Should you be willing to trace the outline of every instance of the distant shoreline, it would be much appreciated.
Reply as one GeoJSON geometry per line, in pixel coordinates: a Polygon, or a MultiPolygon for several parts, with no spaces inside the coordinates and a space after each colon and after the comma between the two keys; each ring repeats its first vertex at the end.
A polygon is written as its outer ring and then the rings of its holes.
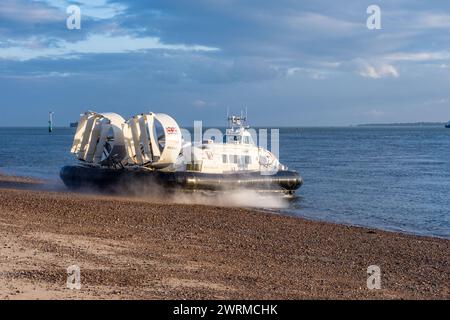
{"type": "Polygon", "coordinates": [[[436,127],[443,127],[447,124],[444,122],[416,122],[414,123],[383,123],[363,124],[359,124],[355,126],[360,127],[426,127],[431,127],[429,126],[436,127]]]}

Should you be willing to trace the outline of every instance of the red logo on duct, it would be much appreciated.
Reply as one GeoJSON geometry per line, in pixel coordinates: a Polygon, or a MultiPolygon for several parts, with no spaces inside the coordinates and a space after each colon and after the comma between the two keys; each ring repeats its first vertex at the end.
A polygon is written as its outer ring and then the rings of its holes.
{"type": "Polygon", "coordinates": [[[177,133],[177,129],[174,127],[167,127],[166,130],[168,134],[175,134],[177,133]]]}

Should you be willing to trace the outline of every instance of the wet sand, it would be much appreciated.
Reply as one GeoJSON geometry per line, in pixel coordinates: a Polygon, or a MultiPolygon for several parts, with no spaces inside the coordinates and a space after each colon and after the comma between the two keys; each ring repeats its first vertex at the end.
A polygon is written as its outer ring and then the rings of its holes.
{"type": "Polygon", "coordinates": [[[312,221],[249,209],[166,203],[166,199],[153,200],[51,191],[43,191],[41,182],[28,179],[0,176],[0,299],[283,299],[449,299],[450,251],[450,240],[409,235],[312,221]],[[81,290],[71,290],[66,287],[66,268],[71,265],[78,265],[81,270],[81,290]],[[378,265],[381,269],[381,290],[369,290],[366,285],[369,265],[378,265]]]}

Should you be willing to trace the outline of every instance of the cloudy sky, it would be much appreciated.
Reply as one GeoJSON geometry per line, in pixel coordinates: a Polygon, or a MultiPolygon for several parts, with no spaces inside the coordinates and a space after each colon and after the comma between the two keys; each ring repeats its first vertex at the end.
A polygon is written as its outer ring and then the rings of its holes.
{"type": "Polygon", "coordinates": [[[98,111],[116,111],[126,117],[149,110],[170,113],[183,125],[190,125],[195,120],[202,120],[208,125],[224,125],[227,107],[236,113],[247,106],[251,125],[297,126],[342,125],[373,122],[450,121],[450,1],[446,0],[357,0],[335,1],[313,0],[151,0],[77,0],[1,0],[0,7],[0,126],[37,126],[46,124],[48,110],[54,110],[57,125],[66,125],[87,109],[98,111]],[[368,30],[366,23],[368,6],[373,4],[381,8],[381,30],[368,30]],[[81,10],[81,30],[69,30],[66,25],[68,5],[78,5],[81,10]]]}

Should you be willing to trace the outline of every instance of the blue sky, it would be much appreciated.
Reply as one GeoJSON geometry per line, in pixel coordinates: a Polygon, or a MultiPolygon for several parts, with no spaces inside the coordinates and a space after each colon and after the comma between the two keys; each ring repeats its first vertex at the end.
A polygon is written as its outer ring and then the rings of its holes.
{"type": "Polygon", "coordinates": [[[66,125],[87,109],[98,111],[115,111],[126,117],[149,110],[169,113],[183,125],[190,125],[195,120],[203,120],[206,125],[224,125],[227,107],[236,113],[247,106],[252,125],[294,126],[343,125],[373,122],[450,121],[450,1],[400,0],[378,1],[355,0],[339,1],[308,0],[304,1],[286,0],[269,1],[259,0],[157,0],[151,1],[133,0],[41,0],[1,0],[0,7],[0,126],[32,126],[45,125],[48,111],[53,109],[57,125],[66,125]],[[70,30],[66,28],[67,8],[71,3],[81,7],[81,30],[70,30]],[[366,25],[368,6],[373,4],[381,8],[381,30],[369,30],[366,25]]]}

